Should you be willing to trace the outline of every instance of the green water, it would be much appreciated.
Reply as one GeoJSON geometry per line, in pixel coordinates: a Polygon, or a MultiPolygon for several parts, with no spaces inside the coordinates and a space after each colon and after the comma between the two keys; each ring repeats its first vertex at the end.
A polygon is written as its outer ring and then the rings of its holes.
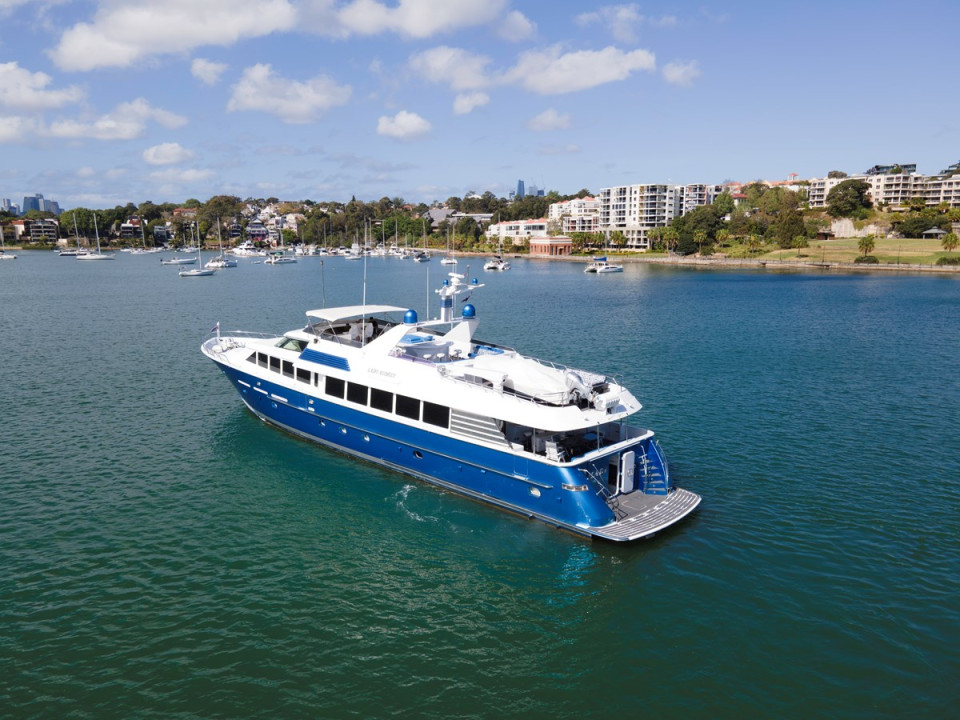
{"type": "MultiPolygon", "coordinates": [[[[587,276],[576,265],[519,260],[503,275],[470,270],[488,284],[474,295],[483,337],[546,358],[616,375],[644,402],[641,422],[657,431],[677,483],[705,498],[695,516],[649,542],[623,547],[581,539],[296,440],[256,421],[198,346],[212,326],[277,332],[301,325],[308,308],[361,302],[363,263],[312,259],[276,268],[246,261],[211,278],[180,279],[153,256],[119,256],[115,262],[81,263],[47,254],[27,253],[0,268],[2,364],[0,439],[0,716],[21,718],[404,717],[725,717],[950,717],[960,702],[960,542],[960,385],[960,281],[944,277],[747,273],[630,266],[620,275],[587,276]]],[[[413,306],[422,314],[444,267],[382,258],[367,264],[367,301],[413,306]]]]}

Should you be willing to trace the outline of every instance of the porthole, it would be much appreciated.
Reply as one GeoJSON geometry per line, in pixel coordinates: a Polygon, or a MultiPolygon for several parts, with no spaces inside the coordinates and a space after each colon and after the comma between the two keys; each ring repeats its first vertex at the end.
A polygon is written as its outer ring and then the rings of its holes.
{"type": "Polygon", "coordinates": [[[413,454],[415,455],[413,456],[419,459],[422,459],[422,455],[420,451],[419,450],[415,450],[413,454]]]}
{"type": "Polygon", "coordinates": [[[370,436],[366,434],[363,435],[363,439],[365,442],[369,442],[370,440],[370,436]]]}
{"type": "Polygon", "coordinates": [[[345,434],[347,433],[347,429],[346,428],[341,426],[340,429],[341,434],[345,434]]]}
{"type": "Polygon", "coordinates": [[[529,492],[533,497],[537,497],[537,498],[541,496],[541,493],[539,489],[535,487],[531,487],[529,492]]]}

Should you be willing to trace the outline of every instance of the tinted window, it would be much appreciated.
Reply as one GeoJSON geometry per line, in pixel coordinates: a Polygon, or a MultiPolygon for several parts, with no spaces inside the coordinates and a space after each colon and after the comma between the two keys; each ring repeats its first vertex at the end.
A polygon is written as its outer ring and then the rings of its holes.
{"type": "Polygon", "coordinates": [[[344,398],[345,388],[346,384],[344,380],[328,376],[327,375],[325,389],[326,394],[340,398],[344,398]]]}
{"type": "Polygon", "coordinates": [[[445,428],[449,427],[449,419],[450,411],[448,407],[428,402],[423,402],[423,421],[438,426],[445,428]]]}
{"type": "Polygon", "coordinates": [[[367,386],[351,382],[347,384],[347,400],[355,403],[367,405],[368,388],[367,386]]]}
{"type": "Polygon", "coordinates": [[[258,351],[257,356],[257,364],[263,367],[268,367],[268,359],[266,354],[258,351]]]}
{"type": "Polygon", "coordinates": [[[420,420],[420,400],[397,394],[396,399],[396,414],[415,420],[420,420]]]}
{"type": "Polygon", "coordinates": [[[280,358],[270,356],[269,361],[269,365],[271,371],[280,372],[280,358]]]}
{"type": "Polygon", "coordinates": [[[296,377],[298,381],[303,382],[309,384],[311,383],[311,372],[302,368],[296,368],[296,377]]]}
{"type": "Polygon", "coordinates": [[[294,377],[294,369],[292,361],[283,360],[283,375],[290,377],[294,377]]]}
{"type": "Polygon", "coordinates": [[[393,394],[389,392],[371,387],[370,396],[370,406],[376,409],[386,412],[393,412],[393,394]]]}

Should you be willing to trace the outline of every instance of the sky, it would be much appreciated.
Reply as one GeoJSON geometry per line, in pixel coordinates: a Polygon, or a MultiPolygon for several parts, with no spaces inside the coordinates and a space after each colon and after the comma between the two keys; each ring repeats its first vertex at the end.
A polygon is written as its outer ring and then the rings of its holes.
{"type": "Polygon", "coordinates": [[[957,92],[959,2],[920,0],[911,3],[850,0],[788,2],[652,2],[612,4],[539,0],[0,0],[0,196],[21,205],[23,196],[41,193],[64,208],[206,200],[215,195],[342,202],[397,197],[416,204],[488,190],[505,197],[519,181],[564,194],[632,183],[704,183],[822,177],[831,170],[859,173],[876,164],[916,163],[920,173],[933,174],[960,160],[960,96],[957,92]]]}

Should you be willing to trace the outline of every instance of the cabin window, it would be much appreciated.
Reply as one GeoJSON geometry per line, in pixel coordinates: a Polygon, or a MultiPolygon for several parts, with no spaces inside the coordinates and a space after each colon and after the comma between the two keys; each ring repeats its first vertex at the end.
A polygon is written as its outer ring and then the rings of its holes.
{"type": "Polygon", "coordinates": [[[279,373],[281,369],[280,358],[271,356],[269,359],[269,364],[270,370],[279,373]]]}
{"type": "Polygon", "coordinates": [[[324,380],[324,376],[323,376],[318,373],[314,373],[313,375],[314,381],[314,385],[318,387],[322,384],[324,380]]]}
{"type": "Polygon", "coordinates": [[[294,367],[291,361],[284,360],[282,363],[282,375],[289,377],[294,377],[294,367]]]}
{"type": "Polygon", "coordinates": [[[257,352],[253,352],[247,359],[248,362],[255,363],[257,362],[257,352]]]}
{"type": "Polygon", "coordinates": [[[344,380],[328,376],[326,377],[325,390],[326,394],[329,395],[340,398],[344,397],[346,384],[344,380]]]}
{"type": "Polygon", "coordinates": [[[268,367],[268,356],[262,352],[257,352],[257,364],[260,366],[265,368],[268,367]]]}
{"type": "Polygon", "coordinates": [[[424,401],[423,406],[423,421],[430,424],[445,428],[449,427],[450,410],[448,407],[424,401]]]}
{"type": "Polygon", "coordinates": [[[420,400],[397,394],[396,397],[396,414],[415,420],[420,420],[420,400]]]}
{"type": "Polygon", "coordinates": [[[312,373],[308,370],[297,367],[296,370],[296,379],[301,382],[308,384],[311,384],[311,375],[312,373]]]}
{"type": "Polygon", "coordinates": [[[371,388],[370,393],[370,405],[372,408],[386,412],[393,412],[393,393],[375,388],[371,388]]]}
{"type": "Polygon", "coordinates": [[[359,404],[366,405],[368,396],[368,387],[365,385],[349,382],[347,384],[347,400],[359,404]]]}

